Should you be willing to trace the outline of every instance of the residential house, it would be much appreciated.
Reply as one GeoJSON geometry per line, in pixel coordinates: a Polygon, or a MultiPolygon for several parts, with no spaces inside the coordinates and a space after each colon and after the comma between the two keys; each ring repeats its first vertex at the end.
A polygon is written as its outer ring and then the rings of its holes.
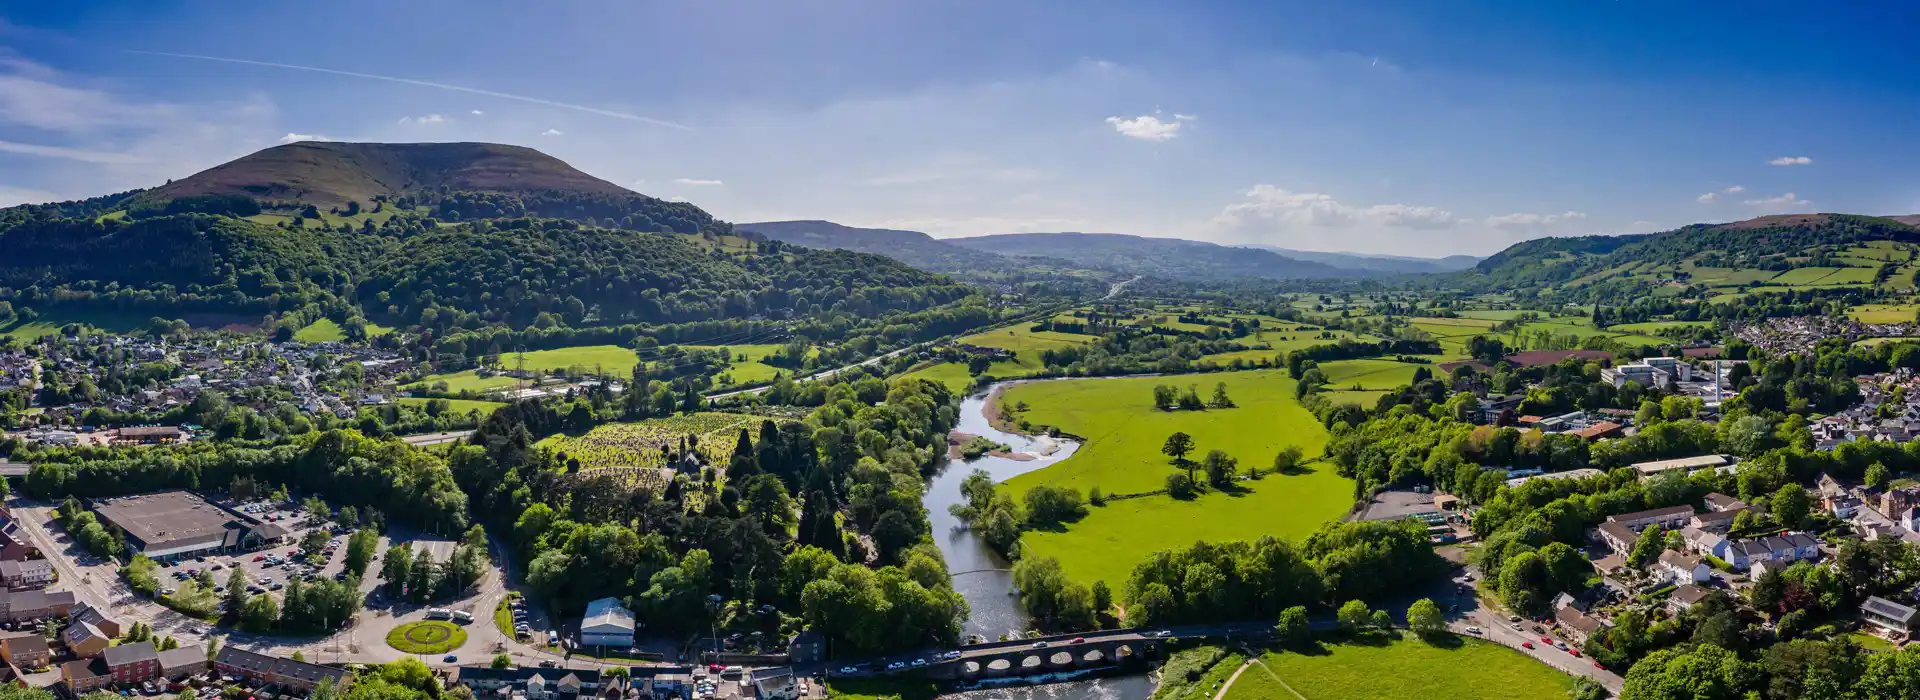
{"type": "Polygon", "coordinates": [[[12,589],[38,588],[53,584],[55,577],[55,571],[51,562],[42,558],[32,560],[0,560],[0,584],[12,589]]]}
{"type": "Polygon", "coordinates": [[[1599,621],[1572,607],[1567,607],[1556,610],[1555,619],[1557,625],[1564,635],[1576,644],[1584,643],[1590,636],[1601,629],[1602,625],[1599,621]]]}
{"type": "Polygon", "coordinates": [[[1860,621],[1887,631],[1903,635],[1909,633],[1920,616],[1920,610],[1876,596],[1871,596],[1860,606],[1860,621]]]}
{"type": "Polygon", "coordinates": [[[341,669],[271,656],[226,646],[220,649],[213,662],[214,668],[221,674],[243,678],[253,683],[263,685],[272,684],[310,692],[322,679],[330,679],[339,687],[351,682],[351,675],[341,669]]]}
{"type": "Polygon", "coordinates": [[[1825,507],[1834,517],[1843,520],[1849,520],[1853,518],[1862,504],[1860,499],[1846,495],[1823,499],[1825,507]]]}
{"type": "Polygon", "coordinates": [[[1711,492],[1705,496],[1703,500],[1704,504],[1709,511],[1718,512],[1743,510],[1749,507],[1746,503],[1732,496],[1716,492],[1711,492]]]}
{"type": "Polygon", "coordinates": [[[1708,589],[1696,585],[1688,584],[1677,587],[1667,600],[1667,607],[1675,614],[1681,613],[1703,600],[1709,593],[1708,589]]]}
{"type": "Polygon", "coordinates": [[[1804,533],[1792,532],[1787,534],[1730,541],[1724,559],[1738,569],[1747,570],[1755,564],[1763,561],[1784,563],[1817,558],[1819,554],[1818,541],[1804,533]]]}
{"type": "Polygon", "coordinates": [[[0,636],[0,658],[14,666],[26,669],[34,669],[48,666],[51,661],[51,650],[44,636],[33,632],[18,632],[0,636]]]}
{"type": "Polygon", "coordinates": [[[1729,510],[1727,511],[1711,511],[1695,515],[1689,522],[1689,527],[1709,532],[1720,533],[1725,533],[1731,530],[1734,521],[1743,510],[1729,510]]]}
{"type": "Polygon", "coordinates": [[[60,684],[65,688],[67,697],[78,698],[87,693],[104,688],[113,682],[105,660],[99,657],[66,662],[61,665],[61,677],[60,684]]]}
{"type": "Polygon", "coordinates": [[[575,679],[569,686],[576,683],[581,690],[592,691],[599,688],[603,678],[599,670],[567,670],[524,668],[500,669],[476,666],[457,667],[453,682],[471,688],[477,696],[484,693],[501,694],[524,692],[533,679],[539,679],[537,693],[544,694],[555,692],[555,687],[546,676],[556,674],[567,674],[575,679]]]}
{"type": "Polygon", "coordinates": [[[211,665],[205,648],[199,645],[189,645],[161,651],[158,655],[162,677],[175,680],[205,673],[211,665]]]}
{"type": "Polygon", "coordinates": [[[1639,534],[1623,524],[1609,520],[1601,523],[1597,528],[1598,533],[1603,542],[1613,551],[1619,554],[1624,555],[1629,553],[1639,538],[1639,534]]]}
{"type": "Polygon", "coordinates": [[[1556,610],[1570,607],[1585,613],[1589,608],[1589,603],[1582,599],[1565,592],[1561,592],[1555,596],[1550,605],[1551,609],[1556,610]]]}
{"type": "Polygon", "coordinates": [[[1694,514],[1693,507],[1685,505],[1669,507],[1611,516],[1606,521],[1620,523],[1636,532],[1642,531],[1651,525],[1658,524],[1668,529],[1678,529],[1686,524],[1694,514]]]}
{"type": "Polygon", "coordinates": [[[0,507],[0,560],[10,560],[15,561],[38,557],[40,553],[37,548],[30,544],[13,515],[5,507],[0,507]]]}
{"type": "Polygon", "coordinates": [[[1703,556],[1710,556],[1724,560],[1727,552],[1727,540],[1720,534],[1700,529],[1696,527],[1688,527],[1681,531],[1689,550],[1703,556]]]}
{"type": "Polygon", "coordinates": [[[52,592],[41,590],[26,590],[16,591],[0,590],[0,619],[15,622],[66,616],[75,602],[74,594],[70,591],[52,592]]]}
{"type": "Polygon", "coordinates": [[[809,630],[795,635],[790,641],[788,646],[790,659],[797,664],[805,664],[818,663],[825,660],[825,637],[819,633],[809,630]]]}
{"type": "Polygon", "coordinates": [[[61,632],[60,639],[75,658],[91,658],[99,655],[109,647],[116,636],[105,633],[98,625],[83,621],[73,621],[61,632]]]}
{"type": "Polygon", "coordinates": [[[110,638],[119,638],[125,631],[120,622],[107,616],[98,609],[85,602],[80,602],[71,607],[69,614],[69,622],[85,622],[93,625],[110,638]]]}
{"type": "Polygon", "coordinates": [[[161,677],[161,665],[157,651],[151,642],[140,642],[110,647],[103,652],[100,658],[105,662],[108,674],[113,684],[124,686],[136,684],[161,677]]]}
{"type": "Polygon", "coordinates": [[[1671,550],[1664,550],[1657,561],[1657,569],[1660,574],[1678,583],[1701,583],[1711,579],[1711,567],[1699,558],[1671,550]]]}

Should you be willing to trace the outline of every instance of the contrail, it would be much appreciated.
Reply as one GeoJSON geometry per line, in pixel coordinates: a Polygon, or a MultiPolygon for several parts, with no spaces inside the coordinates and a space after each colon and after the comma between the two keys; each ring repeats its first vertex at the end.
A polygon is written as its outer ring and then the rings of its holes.
{"type": "Polygon", "coordinates": [[[210,61],[295,70],[377,80],[468,93],[566,109],[686,131],[693,131],[692,127],[668,121],[622,112],[575,104],[463,86],[406,78],[283,63],[179,53],[122,49],[126,53],[210,61]]]}

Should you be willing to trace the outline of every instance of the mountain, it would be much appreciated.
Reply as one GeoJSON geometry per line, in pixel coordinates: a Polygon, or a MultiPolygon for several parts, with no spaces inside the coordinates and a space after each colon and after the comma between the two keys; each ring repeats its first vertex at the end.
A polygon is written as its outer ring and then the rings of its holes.
{"type": "Polygon", "coordinates": [[[839,323],[840,332],[882,317],[946,305],[976,293],[974,287],[876,255],[806,248],[746,238],[692,203],[668,202],[620,188],[529,148],[492,144],[300,144],[268,149],[157,188],[72,202],[0,210],[0,300],[46,313],[65,309],[175,318],[191,312],[262,316],[358,313],[386,325],[425,325],[444,332],[499,324],[512,328],[802,317],[839,323]]]}
{"type": "Polygon", "coordinates": [[[1269,251],[1294,259],[1325,264],[1341,269],[1373,273],[1403,273],[1408,274],[1453,272],[1471,268],[1480,261],[1481,257],[1466,255],[1456,255],[1439,258],[1427,258],[1376,254],[1306,251],[1259,244],[1244,244],[1236,247],[1269,251]]]}
{"type": "Polygon", "coordinates": [[[827,221],[810,220],[748,223],[734,225],[737,231],[762,235],[769,239],[813,248],[836,249],[884,255],[924,270],[955,273],[1016,267],[1021,263],[1007,257],[952,244],[916,231],[851,227],[827,221]]]}
{"type": "Polygon", "coordinates": [[[1321,263],[1294,259],[1270,251],[1228,247],[1204,242],[1108,233],[1069,233],[1005,234],[943,239],[947,243],[979,251],[1013,256],[1058,258],[1085,266],[1125,273],[1185,280],[1217,280],[1225,278],[1296,279],[1356,277],[1364,274],[1321,263]]]}
{"type": "Polygon", "coordinates": [[[376,198],[443,189],[483,192],[522,193],[560,191],[597,196],[629,196],[635,193],[577,170],[561,160],[527,147],[486,143],[404,143],[299,142],[265,149],[148,191],[143,198],[161,200],[201,196],[245,196],[267,203],[296,202],[324,207],[344,206],[351,200],[370,206],[376,198]]]}
{"type": "Polygon", "coordinates": [[[1920,230],[1911,217],[1893,218],[1832,213],[1765,216],[1731,223],[1696,224],[1661,233],[1550,238],[1520,242],[1485,259],[1459,277],[1462,281],[1513,289],[1555,288],[1592,297],[1625,298],[1661,287],[1692,288],[1719,293],[1757,286],[1773,289],[1869,287],[1899,274],[1911,282],[1916,252],[1920,254],[1920,230]]]}

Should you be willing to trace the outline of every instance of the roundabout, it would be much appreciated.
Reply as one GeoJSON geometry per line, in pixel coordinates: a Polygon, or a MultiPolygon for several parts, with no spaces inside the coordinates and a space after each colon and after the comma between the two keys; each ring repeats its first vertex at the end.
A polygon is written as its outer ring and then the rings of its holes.
{"type": "Polygon", "coordinates": [[[428,620],[407,623],[396,627],[387,634],[386,639],[389,646],[409,654],[436,654],[448,652],[461,647],[467,640],[467,630],[450,622],[428,620]]]}

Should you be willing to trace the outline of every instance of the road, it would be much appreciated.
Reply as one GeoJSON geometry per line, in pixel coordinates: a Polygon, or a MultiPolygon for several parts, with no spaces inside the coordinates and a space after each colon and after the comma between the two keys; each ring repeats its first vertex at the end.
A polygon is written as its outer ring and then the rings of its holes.
{"type": "Polygon", "coordinates": [[[400,438],[403,442],[416,447],[434,446],[462,440],[474,433],[474,430],[451,431],[408,436],[400,438]]]}
{"type": "Polygon", "coordinates": [[[1541,642],[1542,633],[1530,633],[1535,623],[1522,619],[1523,632],[1513,630],[1509,618],[1482,606],[1471,584],[1449,580],[1450,594],[1433,598],[1443,606],[1457,606],[1457,610],[1449,615],[1449,628],[1457,634],[1475,636],[1513,649],[1565,673],[1594,679],[1616,696],[1623,688],[1623,677],[1598,666],[1590,659],[1578,657],[1541,642]],[[1475,635],[1467,632],[1467,627],[1479,627],[1483,634],[1475,635]],[[1526,649],[1522,643],[1533,643],[1534,649],[1526,649]]]}

